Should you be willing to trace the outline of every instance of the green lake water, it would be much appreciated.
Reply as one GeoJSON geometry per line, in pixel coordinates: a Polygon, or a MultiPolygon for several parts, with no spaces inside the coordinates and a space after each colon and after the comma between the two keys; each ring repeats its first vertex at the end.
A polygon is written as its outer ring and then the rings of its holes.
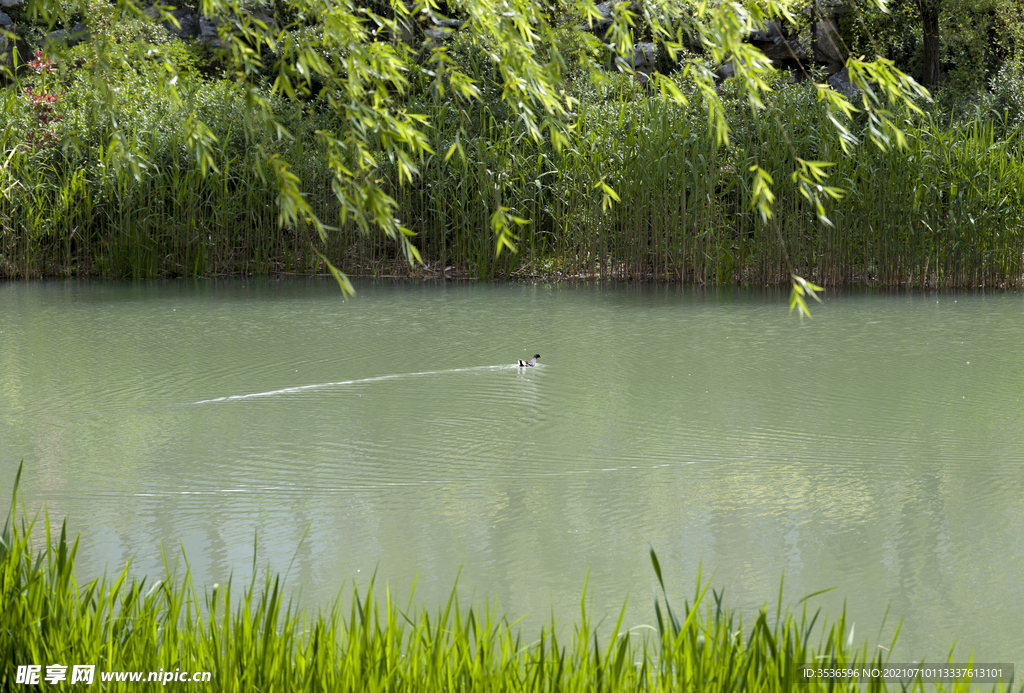
{"type": "Polygon", "coordinates": [[[340,589],[376,578],[405,596],[416,578],[416,600],[436,608],[458,580],[462,602],[489,600],[533,630],[553,613],[566,630],[577,619],[584,580],[593,615],[613,622],[627,597],[626,625],[654,623],[649,546],[657,549],[673,599],[691,598],[699,566],[746,616],[775,599],[784,572],[784,603],[833,586],[810,603],[835,616],[845,599],[857,642],[888,646],[901,617],[903,627],[890,661],[944,658],[955,641],[958,659],[1024,664],[1024,301],[1019,294],[831,294],[808,321],[787,315],[785,294],[656,286],[608,287],[458,283],[357,283],[358,295],[345,302],[331,280],[230,280],[0,284],[0,491],[6,499],[20,459],[25,462],[22,492],[30,510],[44,506],[82,536],[79,579],[119,570],[131,559],[136,575],[162,576],[161,545],[172,559],[183,545],[199,587],[250,574],[256,537],[257,564],[284,573],[306,607],[328,607],[340,589]],[[538,351],[539,367],[521,370],[509,365],[538,351]]]}

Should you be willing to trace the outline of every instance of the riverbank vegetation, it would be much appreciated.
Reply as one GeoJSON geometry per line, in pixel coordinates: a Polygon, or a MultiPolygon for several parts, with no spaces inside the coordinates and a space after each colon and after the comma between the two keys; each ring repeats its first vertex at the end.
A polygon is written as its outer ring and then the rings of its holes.
{"type": "MultiPolygon", "coordinates": [[[[813,662],[836,668],[882,667],[881,649],[854,646],[854,630],[842,613],[831,623],[802,600],[795,612],[764,608],[747,624],[699,579],[693,596],[676,613],[670,605],[656,556],[651,552],[652,566],[663,592],[655,599],[651,626],[623,629],[621,616],[613,629],[600,631],[588,615],[584,585],[580,619],[570,627],[550,622],[537,633],[525,633],[492,607],[464,607],[453,590],[450,600],[434,611],[397,603],[391,594],[353,588],[347,609],[341,608],[342,594],[329,611],[310,611],[291,602],[286,584],[276,575],[259,576],[256,566],[240,591],[232,582],[203,589],[192,583],[185,556],[183,569],[168,568],[162,580],[130,579],[127,566],[119,575],[81,582],[74,569],[79,541],[69,539],[65,522],[55,537],[47,516],[31,518],[16,510],[18,484],[0,543],[0,679],[5,690],[48,690],[56,685],[43,680],[55,663],[67,667],[61,690],[91,689],[92,685],[70,683],[73,664],[94,665],[93,683],[108,691],[137,690],[140,683],[102,679],[113,672],[210,673],[209,682],[190,684],[175,677],[172,690],[264,691],[471,690],[548,691],[734,691],[861,691],[855,680],[803,679],[796,666],[813,662]],[[42,666],[38,685],[18,683],[18,666],[42,666]]],[[[873,679],[869,691],[948,691],[986,690],[1013,693],[1012,681],[991,685],[965,683],[899,685],[873,679]]]]}
{"type": "MultiPolygon", "coordinates": [[[[132,277],[323,271],[493,278],[615,278],[703,283],[786,284],[795,273],[825,287],[853,283],[929,287],[1019,286],[1024,275],[1024,149],[1014,27],[1000,25],[992,47],[960,26],[948,52],[966,67],[951,70],[960,98],[939,90],[934,101],[907,75],[923,58],[906,47],[924,36],[893,37],[876,9],[862,3],[848,38],[856,49],[877,48],[873,63],[849,56],[846,68],[855,89],[849,100],[827,85],[813,60],[791,72],[777,71],[746,39],[752,29],[774,20],[808,24],[795,3],[723,4],[721,13],[672,22],[621,3],[604,35],[581,30],[593,5],[512,3],[507,20],[490,18],[488,2],[435,4],[349,7],[335,14],[312,3],[278,3],[272,29],[236,21],[210,42],[177,39],[168,15],[132,13],[132,6],[89,0],[85,10],[35,3],[34,27],[89,33],[77,45],[50,37],[28,63],[13,66],[3,98],[0,181],[0,277],[83,276],[132,277]],[[652,75],[599,69],[645,37],[657,39],[659,70],[652,75]],[[376,41],[427,21],[447,28],[446,12],[474,30],[433,29],[444,37],[376,41]],[[727,57],[739,75],[716,83],[712,70],[727,57]],[[718,26],[731,15],[738,26],[718,26]]],[[[243,4],[206,3],[207,15],[246,16],[243,4]]],[[[682,3],[695,12],[712,12],[702,4],[682,3]]]]}

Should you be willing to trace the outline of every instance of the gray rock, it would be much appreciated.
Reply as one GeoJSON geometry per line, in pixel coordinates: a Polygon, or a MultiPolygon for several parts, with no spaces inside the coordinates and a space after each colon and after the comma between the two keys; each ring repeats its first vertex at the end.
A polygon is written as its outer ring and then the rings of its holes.
{"type": "Polygon", "coordinates": [[[277,19],[272,8],[268,6],[264,6],[262,7],[254,9],[248,13],[252,19],[260,22],[270,28],[274,29],[278,27],[277,19]]]}
{"type": "Polygon", "coordinates": [[[774,42],[778,39],[784,39],[786,35],[784,33],[781,25],[777,22],[771,21],[759,30],[752,32],[749,37],[750,42],[755,43],[770,43],[774,42]]]}
{"type": "Polygon", "coordinates": [[[813,2],[809,2],[804,6],[803,13],[810,18],[814,12],[819,17],[833,17],[846,12],[850,11],[850,0],[815,0],[813,2]]]}
{"type": "Polygon", "coordinates": [[[459,20],[455,19],[444,19],[433,16],[431,16],[431,20],[434,25],[441,28],[454,29],[460,29],[463,23],[459,20]]]}
{"type": "MultiPolygon", "coordinates": [[[[590,23],[588,28],[592,31],[602,31],[611,26],[614,20],[614,8],[617,0],[610,0],[596,5],[596,9],[601,15],[602,19],[590,19],[590,23]]],[[[640,14],[641,10],[639,3],[634,1],[630,3],[627,9],[635,14],[640,14]]]]}
{"type": "Polygon", "coordinates": [[[769,59],[774,61],[789,60],[804,60],[809,56],[806,49],[797,38],[787,33],[785,28],[781,23],[774,21],[769,21],[748,36],[749,42],[756,45],[765,55],[769,59]]]}
{"type": "Polygon", "coordinates": [[[837,29],[839,16],[846,14],[850,11],[850,0],[814,0],[804,7],[804,15],[813,20],[812,25],[813,33],[810,46],[808,50],[813,61],[829,65],[830,72],[840,70],[845,63],[846,57],[845,52],[842,47],[844,44],[837,29]]]}
{"type": "Polygon", "coordinates": [[[841,48],[843,44],[833,19],[819,17],[816,23],[813,45],[814,61],[836,64],[845,64],[846,56],[841,48]]]}
{"type": "Polygon", "coordinates": [[[843,94],[848,99],[853,99],[860,95],[859,89],[850,81],[848,69],[845,67],[827,79],[827,83],[833,89],[843,94]]]}
{"type": "Polygon", "coordinates": [[[803,45],[797,37],[787,34],[784,27],[776,21],[768,21],[765,25],[749,36],[748,40],[759,48],[769,60],[805,60],[808,56],[807,48],[803,45]]]}
{"type": "Polygon", "coordinates": [[[615,59],[615,63],[620,71],[634,71],[650,73],[656,70],[658,50],[656,44],[648,42],[641,42],[634,45],[632,53],[626,56],[620,56],[615,59]]]}
{"type": "Polygon", "coordinates": [[[0,11],[0,27],[8,27],[13,25],[13,20],[4,12],[0,11]]]}
{"type": "Polygon", "coordinates": [[[454,32],[449,29],[441,28],[437,28],[433,29],[428,29],[424,31],[425,38],[435,44],[439,44],[452,36],[454,32]]]}
{"type": "Polygon", "coordinates": [[[200,30],[198,18],[192,13],[187,13],[180,17],[177,17],[180,27],[178,31],[179,35],[185,37],[193,37],[198,36],[200,30]]]}
{"type": "Polygon", "coordinates": [[[81,42],[89,35],[86,27],[83,23],[79,22],[74,25],[70,31],[62,30],[51,32],[48,37],[51,41],[66,43],[67,46],[73,46],[81,42]]]}
{"type": "Polygon", "coordinates": [[[652,42],[640,42],[634,45],[633,58],[633,64],[636,69],[650,72],[655,70],[657,66],[658,48],[656,44],[652,42]]]}
{"type": "Polygon", "coordinates": [[[173,23],[169,21],[162,22],[162,25],[171,33],[181,38],[194,38],[200,34],[200,27],[199,20],[193,12],[187,9],[177,9],[169,12],[177,21],[179,26],[175,27],[173,23]]]}
{"type": "Polygon", "coordinates": [[[216,24],[204,16],[199,18],[199,40],[215,47],[220,47],[222,44],[218,34],[216,24]]]}
{"type": "Polygon", "coordinates": [[[787,39],[782,37],[777,37],[772,42],[765,46],[761,46],[761,50],[767,58],[774,61],[789,60],[804,60],[808,58],[809,54],[806,48],[798,39],[794,38],[787,39]]]}
{"type": "Polygon", "coordinates": [[[0,5],[4,8],[11,8],[18,7],[24,4],[26,0],[0,0],[0,5]]]}
{"type": "Polygon", "coordinates": [[[4,68],[9,68],[13,66],[14,62],[14,54],[16,50],[20,63],[24,64],[26,57],[31,55],[35,48],[27,41],[21,37],[9,38],[8,36],[0,35],[0,71],[4,68]]]}
{"type": "Polygon", "coordinates": [[[723,81],[735,76],[735,67],[731,61],[722,65],[715,70],[715,74],[718,81],[723,81]]]}

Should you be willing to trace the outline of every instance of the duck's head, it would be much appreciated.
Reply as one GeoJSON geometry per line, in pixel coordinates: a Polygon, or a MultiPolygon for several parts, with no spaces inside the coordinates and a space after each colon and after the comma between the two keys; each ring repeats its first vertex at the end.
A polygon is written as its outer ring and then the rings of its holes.
{"type": "Polygon", "coordinates": [[[540,359],[541,357],[541,355],[539,354],[535,354],[534,357],[534,359],[540,359]]]}

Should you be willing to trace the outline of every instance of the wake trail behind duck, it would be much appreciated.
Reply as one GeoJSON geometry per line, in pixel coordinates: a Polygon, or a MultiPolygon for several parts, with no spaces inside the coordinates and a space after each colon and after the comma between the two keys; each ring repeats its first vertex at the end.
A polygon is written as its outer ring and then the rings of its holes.
{"type": "Polygon", "coordinates": [[[498,366],[483,366],[408,373],[395,374],[327,383],[314,384],[278,389],[264,392],[227,396],[193,402],[195,405],[230,401],[234,401],[276,396],[284,394],[364,383],[451,373],[478,371],[513,369],[518,367],[514,365],[500,365],[498,366]]]}

